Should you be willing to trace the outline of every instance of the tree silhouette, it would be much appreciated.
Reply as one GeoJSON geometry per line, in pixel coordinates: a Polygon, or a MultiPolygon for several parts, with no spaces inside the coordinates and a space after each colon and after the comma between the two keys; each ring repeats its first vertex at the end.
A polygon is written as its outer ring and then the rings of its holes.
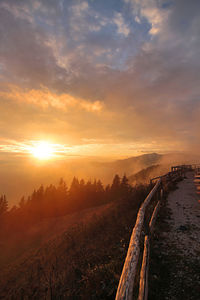
{"type": "Polygon", "coordinates": [[[111,187],[110,191],[111,193],[111,197],[113,200],[117,200],[119,199],[121,195],[120,194],[120,189],[121,183],[120,178],[118,174],[117,173],[114,177],[111,187]]]}
{"type": "Polygon", "coordinates": [[[130,194],[131,186],[129,184],[128,179],[125,174],[124,175],[121,181],[121,195],[124,199],[124,197],[128,197],[129,192],[130,194]]]}
{"type": "Polygon", "coordinates": [[[8,212],[8,203],[5,195],[0,197],[0,214],[7,212],[8,218],[14,220],[12,224],[16,224],[16,226],[24,226],[24,224],[31,224],[43,219],[53,217],[60,216],[91,207],[93,207],[113,201],[117,201],[122,199],[129,198],[132,194],[133,190],[129,183],[125,174],[121,179],[116,173],[111,185],[107,185],[105,188],[100,180],[93,180],[95,181],[88,180],[86,183],[84,179],[79,180],[78,178],[74,177],[68,190],[66,182],[61,178],[57,186],[51,184],[45,188],[42,184],[38,189],[35,189],[31,195],[26,198],[22,197],[15,209],[11,209],[8,212]]]}
{"type": "Polygon", "coordinates": [[[2,195],[0,198],[0,215],[1,215],[7,212],[8,210],[8,202],[5,195],[2,195]]]}
{"type": "Polygon", "coordinates": [[[24,208],[25,204],[25,200],[24,196],[23,196],[20,201],[19,204],[19,208],[24,208]]]}

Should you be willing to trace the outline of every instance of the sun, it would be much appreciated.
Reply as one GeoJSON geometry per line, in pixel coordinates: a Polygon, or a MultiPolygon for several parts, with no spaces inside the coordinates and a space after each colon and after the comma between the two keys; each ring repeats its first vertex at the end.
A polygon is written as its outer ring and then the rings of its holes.
{"type": "Polygon", "coordinates": [[[51,159],[54,153],[53,145],[49,143],[44,141],[41,141],[36,144],[38,145],[33,146],[30,151],[33,156],[38,159],[42,160],[46,160],[51,159]]]}

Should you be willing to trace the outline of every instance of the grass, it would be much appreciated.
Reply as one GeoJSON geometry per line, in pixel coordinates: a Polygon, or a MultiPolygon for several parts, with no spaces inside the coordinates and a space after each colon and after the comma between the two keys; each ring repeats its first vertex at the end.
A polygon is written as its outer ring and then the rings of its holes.
{"type": "Polygon", "coordinates": [[[88,222],[78,222],[61,235],[45,244],[41,248],[27,256],[26,259],[20,260],[3,271],[0,282],[1,287],[0,299],[114,299],[129,243],[130,236],[136,219],[137,212],[148,191],[145,187],[137,187],[132,198],[112,203],[108,209],[101,215],[94,215],[88,222]]]}

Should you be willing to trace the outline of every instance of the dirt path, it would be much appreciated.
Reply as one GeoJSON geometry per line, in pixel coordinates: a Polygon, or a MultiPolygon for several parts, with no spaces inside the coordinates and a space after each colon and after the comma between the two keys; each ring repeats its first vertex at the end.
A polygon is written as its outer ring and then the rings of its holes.
{"type": "Polygon", "coordinates": [[[194,183],[194,177],[193,173],[188,173],[186,178],[177,184],[177,188],[170,193],[166,202],[161,209],[156,228],[154,241],[151,251],[149,299],[167,299],[174,300],[176,299],[187,300],[191,299],[200,300],[200,203],[199,201],[200,197],[197,193],[194,183]]]}

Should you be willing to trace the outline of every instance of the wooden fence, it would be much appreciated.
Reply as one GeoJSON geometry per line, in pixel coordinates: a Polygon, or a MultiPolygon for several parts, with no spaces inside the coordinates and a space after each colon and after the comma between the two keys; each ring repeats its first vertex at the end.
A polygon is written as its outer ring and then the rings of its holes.
{"type": "Polygon", "coordinates": [[[192,165],[184,165],[180,166],[175,166],[171,167],[171,171],[163,176],[158,177],[151,179],[152,189],[141,206],[138,212],[136,222],[131,236],[128,250],[119,283],[115,300],[131,300],[135,299],[142,300],[147,300],[148,296],[148,279],[149,259],[151,239],[157,214],[162,200],[164,196],[172,185],[178,180],[185,176],[185,172],[193,169],[192,165]]]}

